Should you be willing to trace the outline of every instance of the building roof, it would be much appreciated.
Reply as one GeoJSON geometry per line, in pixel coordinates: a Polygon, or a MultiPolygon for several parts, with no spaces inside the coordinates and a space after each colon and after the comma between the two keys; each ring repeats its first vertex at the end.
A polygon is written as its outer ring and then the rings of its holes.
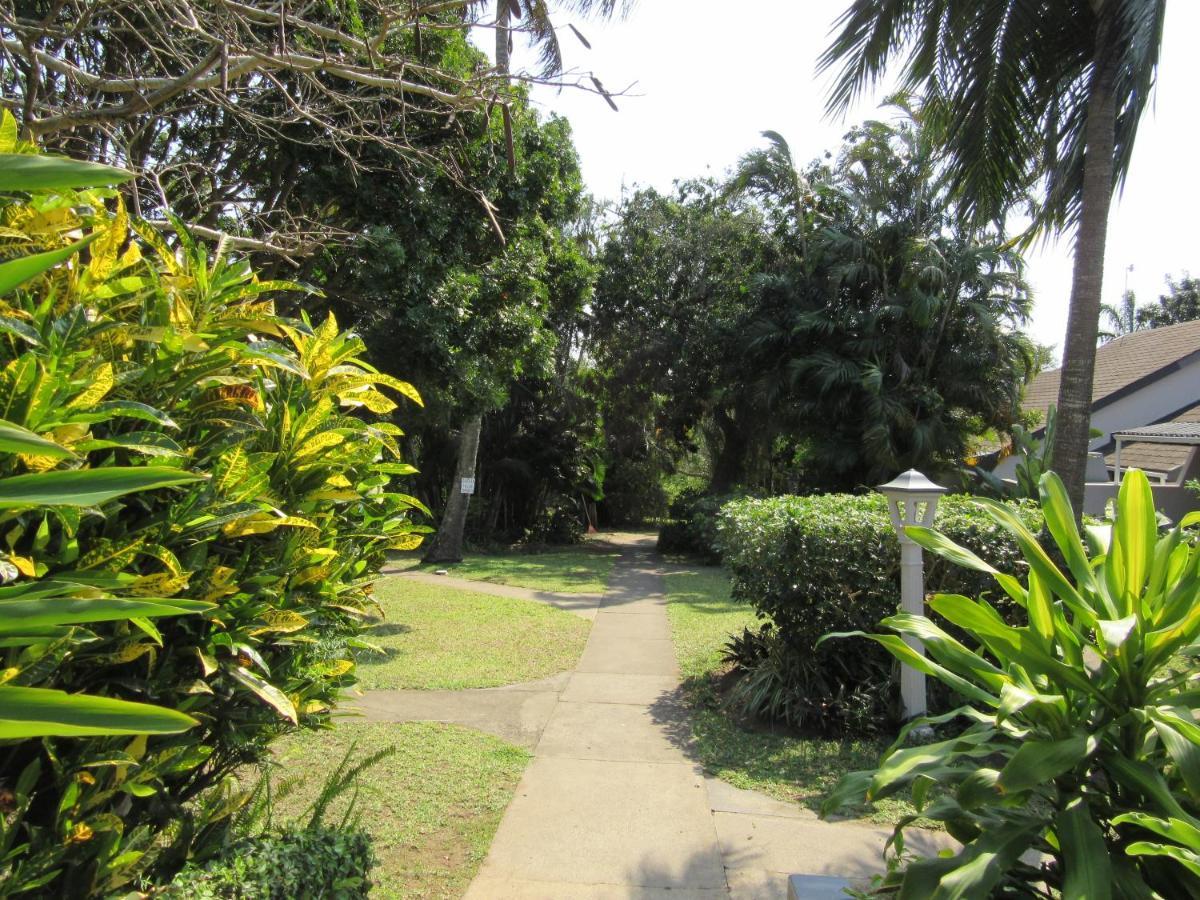
{"type": "MultiPolygon", "coordinates": [[[[1200,320],[1158,328],[1135,331],[1102,345],[1097,349],[1093,385],[1093,411],[1100,408],[1177,369],[1193,358],[1200,358],[1200,320]]],[[[1057,402],[1062,369],[1041,372],[1027,387],[1023,407],[1028,410],[1038,410],[1044,416],[1049,406],[1057,402]]]]}
{"type": "MultiPolygon", "coordinates": [[[[1184,435],[1194,435],[1195,442],[1200,444],[1200,402],[1176,415],[1170,422],[1117,432],[1123,439],[1121,451],[1121,469],[1137,468],[1150,472],[1168,474],[1178,467],[1186,464],[1192,453],[1193,444],[1174,442],[1184,435]],[[1146,441],[1124,443],[1124,435],[1138,434],[1150,439],[1146,441]],[[1155,441],[1156,437],[1161,439],[1165,437],[1173,442],[1163,443],[1155,441]]],[[[1106,455],[1105,460],[1109,466],[1115,465],[1115,451],[1106,455]]]]}

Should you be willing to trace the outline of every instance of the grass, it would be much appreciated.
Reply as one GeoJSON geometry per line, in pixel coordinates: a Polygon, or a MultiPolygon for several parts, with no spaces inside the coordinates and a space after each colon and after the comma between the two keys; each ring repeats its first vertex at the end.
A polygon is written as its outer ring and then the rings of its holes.
{"type": "Polygon", "coordinates": [[[585,544],[533,553],[468,554],[460,564],[421,565],[415,556],[398,559],[398,565],[428,571],[445,568],[451,576],[556,593],[601,593],[605,590],[617,552],[598,546],[585,544]]]}
{"type": "Polygon", "coordinates": [[[490,687],[536,680],[572,668],[583,650],[589,627],[585,619],[535,601],[487,595],[395,577],[382,579],[376,586],[376,597],[386,617],[373,628],[366,638],[383,649],[383,654],[363,651],[358,658],[358,674],[365,689],[457,689],[490,687]]]}
{"type": "MultiPolygon", "coordinates": [[[[721,661],[721,649],[729,637],[759,623],[751,606],[731,600],[728,574],[718,567],[678,567],[667,575],[668,610],[678,661],[693,710],[692,730],[700,760],[708,773],[740,788],[756,790],[780,800],[798,803],[815,811],[841,776],[850,771],[874,767],[887,743],[869,739],[838,740],[801,736],[782,730],[753,730],[740,726],[721,705],[715,682],[728,668],[721,661]]],[[[875,823],[893,823],[913,810],[906,802],[890,799],[858,812],[875,823]]]]}
{"type": "MultiPolygon", "coordinates": [[[[276,755],[283,765],[275,779],[285,780],[304,775],[295,792],[276,802],[273,818],[278,825],[303,813],[316,797],[327,775],[353,746],[353,761],[390,746],[395,752],[358,776],[355,809],[361,824],[371,833],[378,864],[373,873],[372,898],[460,898],[482,862],[529,757],[526,751],[490,736],[461,727],[428,723],[387,724],[343,722],[333,731],[300,733],[279,740],[276,755]]],[[[339,824],[351,798],[345,794],[333,803],[324,821],[339,824]]]]}

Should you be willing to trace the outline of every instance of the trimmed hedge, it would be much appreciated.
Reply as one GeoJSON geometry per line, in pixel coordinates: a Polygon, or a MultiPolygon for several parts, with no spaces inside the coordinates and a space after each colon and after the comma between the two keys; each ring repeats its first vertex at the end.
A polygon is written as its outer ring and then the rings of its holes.
{"type": "Polygon", "coordinates": [[[201,868],[189,867],[179,874],[165,893],[167,897],[195,900],[349,900],[368,897],[371,886],[369,874],[376,862],[369,835],[362,829],[318,826],[308,828],[292,827],[277,833],[248,839],[233,845],[225,855],[201,868]]]}
{"type": "Polygon", "coordinates": [[[745,494],[706,494],[697,490],[684,490],[671,505],[669,513],[671,521],[662,526],[658,535],[657,550],[666,553],[684,553],[700,557],[707,562],[715,564],[721,560],[721,551],[717,542],[717,521],[723,507],[733,500],[743,498],[745,494]]]}
{"type": "MultiPolygon", "coordinates": [[[[734,696],[749,713],[771,713],[797,726],[822,729],[847,728],[868,732],[895,721],[899,715],[898,684],[890,655],[872,641],[851,639],[815,644],[826,633],[858,630],[875,631],[879,621],[899,608],[899,544],[881,494],[744,499],[725,504],[717,520],[717,543],[733,575],[733,597],[751,603],[767,622],[761,646],[749,654],[749,667],[764,669],[747,677],[734,696]]],[[[1002,571],[1017,571],[1023,558],[1011,536],[965,496],[946,496],[939,505],[936,527],[949,538],[980,555],[1002,571]]],[[[989,575],[959,568],[926,553],[926,590],[930,593],[989,594],[1002,610],[1006,603],[989,575]]],[[[1041,530],[1041,513],[1028,501],[1010,504],[1033,531],[1041,530]]]]}

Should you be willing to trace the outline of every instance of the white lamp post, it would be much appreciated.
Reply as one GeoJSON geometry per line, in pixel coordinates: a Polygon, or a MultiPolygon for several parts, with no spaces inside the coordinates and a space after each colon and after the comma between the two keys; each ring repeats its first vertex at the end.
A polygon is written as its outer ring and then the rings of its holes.
{"type": "MultiPolygon", "coordinates": [[[[901,554],[901,598],[903,611],[919,615],[924,613],[923,549],[906,535],[904,528],[910,525],[929,527],[933,524],[938,500],[948,490],[934,483],[916,469],[910,469],[887,484],[880,485],[878,489],[887,499],[891,521],[899,537],[901,554]]],[[[906,720],[926,713],[925,675],[906,665],[901,665],[901,690],[906,720]]],[[[914,638],[905,636],[905,640],[914,651],[923,655],[923,646],[914,638]]]]}

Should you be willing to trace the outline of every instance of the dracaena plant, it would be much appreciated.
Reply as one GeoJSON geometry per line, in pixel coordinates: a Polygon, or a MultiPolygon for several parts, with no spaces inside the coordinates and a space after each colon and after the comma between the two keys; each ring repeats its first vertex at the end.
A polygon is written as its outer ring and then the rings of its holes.
{"type": "MultiPolygon", "coordinates": [[[[1060,478],[1049,472],[1040,481],[1041,504],[1055,556],[1003,505],[983,499],[977,502],[1018,540],[1027,566],[1022,576],[999,571],[935,531],[910,526],[907,533],[924,547],[962,566],[992,574],[999,589],[1024,609],[1024,624],[1008,626],[988,599],[939,594],[928,601],[936,618],[900,613],[881,622],[892,634],[856,635],[878,641],[900,660],[945,683],[961,697],[964,705],[945,715],[917,720],[906,727],[875,770],[846,775],[824,805],[828,814],[852,802],[908,793],[921,817],[940,822],[962,847],[941,857],[913,861],[886,876],[879,890],[907,898],[1017,896],[1103,898],[1200,897],[1200,735],[1195,644],[1200,631],[1200,547],[1190,527],[1200,519],[1195,513],[1175,528],[1159,533],[1149,481],[1139,470],[1124,475],[1111,528],[1079,531],[1060,478]],[[910,731],[932,725],[942,739],[920,746],[907,746],[910,731]],[[923,643],[927,658],[912,652],[904,638],[923,643]]],[[[900,833],[918,817],[912,815],[896,828],[900,833]]]]}
{"type": "Polygon", "coordinates": [[[263,280],[226,246],[204,247],[178,222],[168,236],[128,216],[112,185],[121,172],[40,155],[18,140],[9,114],[0,114],[0,470],[0,851],[0,895],[95,896],[168,879],[178,867],[219,850],[243,796],[228,780],[237,767],[262,758],[271,739],[295,727],[327,727],[338,699],[355,681],[353,660],[371,603],[370,589],[389,548],[413,546],[428,529],[410,520],[418,501],[394,489],[393,479],[413,471],[398,454],[394,396],[420,402],[414,388],[369,366],[362,342],[330,318],[321,323],[279,315],[273,299],[304,286],[263,280]],[[74,705],[94,703],[85,723],[74,705]]]}

